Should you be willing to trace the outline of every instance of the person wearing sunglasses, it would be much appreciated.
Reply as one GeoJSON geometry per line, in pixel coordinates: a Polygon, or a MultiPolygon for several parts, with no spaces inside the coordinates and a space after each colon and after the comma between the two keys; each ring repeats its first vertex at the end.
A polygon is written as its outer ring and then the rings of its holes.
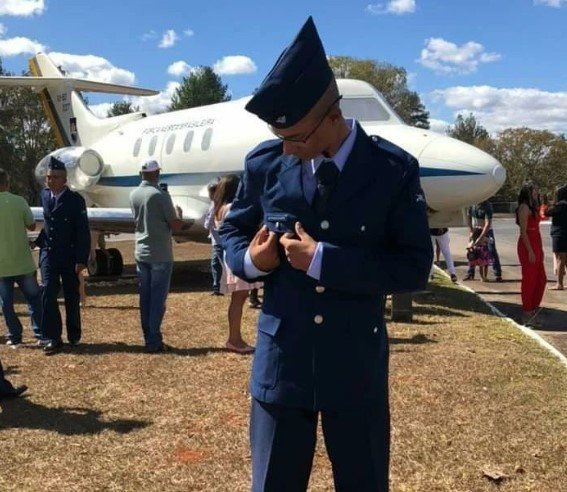
{"type": "Polygon", "coordinates": [[[320,418],[337,491],[384,491],[388,489],[389,440],[388,344],[383,311],[385,294],[425,289],[433,257],[424,196],[421,190],[417,160],[393,144],[378,137],[369,137],[355,120],[343,118],[337,85],[313,21],[310,17],[291,44],[287,47],[245,108],[266,122],[276,138],[259,145],[248,154],[240,188],[220,231],[228,265],[237,276],[250,282],[259,279],[264,281],[264,300],[259,319],[251,379],[252,402],[250,424],[253,491],[307,490],[316,443],[317,423],[320,418]]]}

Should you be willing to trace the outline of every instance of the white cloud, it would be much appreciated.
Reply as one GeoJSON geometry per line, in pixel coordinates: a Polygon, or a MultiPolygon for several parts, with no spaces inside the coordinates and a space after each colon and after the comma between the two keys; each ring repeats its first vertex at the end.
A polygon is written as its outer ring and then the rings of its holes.
{"type": "Polygon", "coordinates": [[[183,31],[183,32],[186,37],[192,37],[194,35],[194,31],[191,29],[187,29],[183,31]]]}
{"type": "Polygon", "coordinates": [[[497,88],[489,86],[457,86],[434,91],[430,95],[436,100],[442,100],[446,106],[452,109],[455,117],[460,113],[466,115],[473,113],[479,122],[491,132],[500,131],[506,128],[524,126],[537,129],[544,129],[556,132],[567,132],[567,92],[549,92],[538,89],[528,88],[497,88]]]}
{"type": "Polygon", "coordinates": [[[7,30],[6,26],[4,24],[0,23],[0,37],[4,36],[6,34],[7,30]]]}
{"type": "Polygon", "coordinates": [[[534,0],[534,5],[542,5],[556,8],[560,8],[564,5],[567,5],[567,0],[534,0]]]}
{"type": "Polygon", "coordinates": [[[454,43],[445,40],[441,38],[430,38],[425,41],[427,47],[421,51],[421,58],[417,61],[424,66],[433,70],[438,73],[453,74],[464,74],[475,72],[481,63],[487,63],[496,61],[500,59],[502,55],[495,53],[487,53],[481,44],[471,41],[459,46],[454,43]]]}
{"type": "Polygon", "coordinates": [[[101,103],[99,104],[89,105],[89,108],[94,115],[100,118],[106,118],[108,114],[108,111],[112,108],[113,104],[111,103],[101,103]]]}
{"type": "Polygon", "coordinates": [[[167,72],[171,75],[177,77],[185,76],[191,73],[195,69],[184,61],[180,60],[173,63],[167,68],[167,72]]]}
{"type": "Polygon", "coordinates": [[[44,12],[46,8],[44,0],[0,0],[0,15],[21,16],[30,16],[35,14],[40,15],[44,12]]]}
{"type": "Polygon", "coordinates": [[[253,60],[247,56],[237,55],[226,56],[216,62],[213,67],[215,72],[220,75],[226,75],[249,74],[257,72],[257,67],[253,60]]]}
{"type": "Polygon", "coordinates": [[[430,126],[430,130],[431,130],[438,133],[445,134],[448,127],[452,124],[444,120],[431,118],[429,120],[430,126]]]}
{"type": "Polygon", "coordinates": [[[150,30],[142,35],[142,41],[144,41],[153,40],[158,38],[158,33],[154,30],[150,30]]]}
{"type": "Polygon", "coordinates": [[[401,15],[415,12],[416,6],[415,0],[391,0],[387,3],[367,4],[366,11],[373,15],[390,14],[401,15]]]}
{"type": "Polygon", "coordinates": [[[104,58],[93,55],[77,55],[64,53],[52,52],[48,55],[55,63],[63,68],[68,76],[78,78],[85,78],[103,82],[127,85],[133,85],[135,81],[135,74],[130,71],[116,67],[110,62],[104,58]]]}
{"type": "Polygon", "coordinates": [[[171,100],[176,90],[181,85],[177,82],[173,81],[169,81],[165,89],[155,96],[144,96],[128,98],[126,99],[132,102],[133,106],[139,107],[141,111],[150,114],[161,113],[166,111],[171,103],[171,100]]]}
{"type": "Polygon", "coordinates": [[[174,46],[177,41],[179,40],[179,36],[178,35],[173,29],[168,29],[163,35],[161,40],[159,44],[159,48],[168,48],[174,46]]]}
{"type": "Polygon", "coordinates": [[[24,37],[13,37],[15,38],[3,39],[0,40],[0,56],[5,57],[15,56],[25,54],[30,54],[34,55],[39,52],[45,51],[46,47],[37,41],[24,37]]]}

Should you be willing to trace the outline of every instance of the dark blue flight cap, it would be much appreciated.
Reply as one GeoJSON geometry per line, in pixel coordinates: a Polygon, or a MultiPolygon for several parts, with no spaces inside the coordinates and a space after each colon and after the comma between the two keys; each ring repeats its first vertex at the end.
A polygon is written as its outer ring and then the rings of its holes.
{"type": "Polygon", "coordinates": [[[48,165],[48,169],[55,170],[66,170],[66,168],[65,163],[52,156],[51,155],[48,165]]]}
{"type": "Polygon", "coordinates": [[[282,53],[274,66],[265,78],[252,98],[247,104],[245,109],[255,114],[274,128],[289,128],[305,117],[328,88],[334,76],[329,64],[320,38],[312,18],[310,16],[293,41],[282,53]]]}

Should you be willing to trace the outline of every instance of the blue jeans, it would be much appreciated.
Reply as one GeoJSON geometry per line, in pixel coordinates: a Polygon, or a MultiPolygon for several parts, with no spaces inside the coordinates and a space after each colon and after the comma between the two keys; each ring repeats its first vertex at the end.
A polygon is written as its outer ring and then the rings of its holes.
{"type": "Polygon", "coordinates": [[[14,285],[18,284],[27,302],[32,321],[32,327],[35,338],[42,339],[40,330],[42,315],[41,290],[37,282],[36,273],[34,272],[29,274],[9,277],[4,277],[0,278],[0,297],[4,316],[8,331],[8,338],[15,343],[21,343],[22,339],[22,325],[14,310],[14,285]]]}
{"type": "Polygon", "coordinates": [[[223,247],[219,244],[213,244],[212,246],[211,267],[211,271],[213,280],[213,284],[212,288],[213,292],[220,292],[220,284],[222,276],[223,268],[223,247]]]}
{"type": "Polygon", "coordinates": [[[172,262],[162,262],[150,263],[137,261],[136,266],[139,284],[140,306],[141,323],[146,347],[152,349],[161,347],[162,343],[161,326],[166,307],[165,304],[169,289],[173,264],[172,262]]]}

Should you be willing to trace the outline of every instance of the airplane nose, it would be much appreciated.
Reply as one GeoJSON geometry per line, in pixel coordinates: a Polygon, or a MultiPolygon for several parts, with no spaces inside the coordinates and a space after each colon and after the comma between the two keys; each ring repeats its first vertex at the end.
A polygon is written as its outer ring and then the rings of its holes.
{"type": "Polygon", "coordinates": [[[499,161],[487,153],[475,147],[458,140],[444,136],[435,139],[422,150],[418,157],[423,186],[430,206],[435,209],[456,209],[488,199],[498,191],[505,181],[506,171],[499,161]]]}

